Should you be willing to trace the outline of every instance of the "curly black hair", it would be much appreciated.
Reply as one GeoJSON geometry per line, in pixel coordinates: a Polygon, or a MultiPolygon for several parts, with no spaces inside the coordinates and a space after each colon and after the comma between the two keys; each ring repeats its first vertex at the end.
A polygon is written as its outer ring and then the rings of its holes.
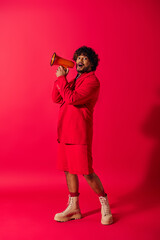
{"type": "Polygon", "coordinates": [[[78,56],[80,56],[82,53],[83,55],[88,57],[92,65],[91,67],[92,71],[95,71],[98,65],[99,60],[98,56],[92,48],[84,46],[81,47],[75,51],[73,56],[73,60],[76,61],[78,56]]]}

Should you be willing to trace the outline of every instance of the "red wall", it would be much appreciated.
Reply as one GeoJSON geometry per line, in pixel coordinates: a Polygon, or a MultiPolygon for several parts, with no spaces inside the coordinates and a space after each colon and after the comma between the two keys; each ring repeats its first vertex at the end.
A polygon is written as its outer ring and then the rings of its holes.
{"type": "MultiPolygon", "coordinates": [[[[1,188],[24,186],[50,186],[60,179],[62,175],[55,168],[56,151],[57,147],[56,136],[56,128],[59,105],[52,103],[51,94],[55,76],[55,66],[50,67],[51,56],[54,51],[60,56],[71,59],[75,50],[83,45],[91,46],[99,54],[100,60],[96,73],[101,83],[100,97],[95,109],[94,122],[94,137],[93,146],[94,168],[109,190],[122,191],[129,190],[139,185],[148,186],[148,182],[156,187],[159,182],[158,173],[160,154],[160,94],[159,45],[160,5],[158,1],[107,1],[103,0],[95,1],[80,1],[62,0],[58,2],[50,1],[15,1],[0,2],[0,140],[0,158],[1,162],[0,173],[1,188]]],[[[70,70],[69,79],[75,76],[76,70],[70,70]]]]}

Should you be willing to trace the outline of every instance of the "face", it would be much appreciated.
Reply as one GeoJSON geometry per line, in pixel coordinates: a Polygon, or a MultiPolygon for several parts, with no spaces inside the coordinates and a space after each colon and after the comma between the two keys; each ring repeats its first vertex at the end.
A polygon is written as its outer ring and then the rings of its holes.
{"type": "Polygon", "coordinates": [[[81,55],[77,57],[76,64],[76,68],[78,73],[80,74],[86,72],[90,72],[91,70],[91,66],[92,66],[90,61],[88,57],[83,55],[82,53],[81,55]]]}

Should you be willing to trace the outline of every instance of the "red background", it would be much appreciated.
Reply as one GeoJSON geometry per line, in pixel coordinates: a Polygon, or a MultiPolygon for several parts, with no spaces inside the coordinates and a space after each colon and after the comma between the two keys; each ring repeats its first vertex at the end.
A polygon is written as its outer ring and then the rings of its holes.
{"type": "MultiPolygon", "coordinates": [[[[128,1],[122,0],[110,1],[106,0],[86,1],[61,0],[61,1],[0,1],[0,8],[0,142],[0,170],[1,220],[3,229],[0,230],[1,240],[7,239],[61,239],[65,236],[74,240],[73,229],[79,233],[79,238],[87,238],[87,234],[94,239],[106,236],[112,239],[158,239],[158,224],[160,211],[159,201],[160,133],[160,70],[159,66],[160,44],[160,2],[155,0],[140,0],[128,1]],[[94,134],[93,147],[94,169],[102,181],[110,200],[115,222],[112,226],[105,227],[100,225],[100,213],[94,209],[100,206],[95,195],[80,175],[80,186],[82,211],[87,217],[82,220],[59,225],[53,221],[53,215],[65,207],[67,191],[64,175],[55,169],[57,143],[56,138],[56,129],[59,105],[52,102],[51,95],[53,85],[55,78],[56,66],[50,67],[51,57],[54,51],[64,58],[71,59],[75,50],[83,45],[91,46],[99,55],[100,61],[96,74],[101,83],[100,97],[95,109],[94,118],[94,134]],[[84,232],[79,232],[82,226],[84,232]]],[[[68,78],[72,79],[76,73],[75,68],[69,72],[68,78]]]]}

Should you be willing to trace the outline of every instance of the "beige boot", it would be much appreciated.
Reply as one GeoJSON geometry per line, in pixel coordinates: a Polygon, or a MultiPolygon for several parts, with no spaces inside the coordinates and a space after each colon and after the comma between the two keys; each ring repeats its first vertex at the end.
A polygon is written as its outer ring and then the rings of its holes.
{"type": "Polygon", "coordinates": [[[101,223],[104,225],[108,225],[113,223],[113,219],[110,208],[108,200],[108,199],[107,195],[106,197],[102,197],[103,196],[99,197],[99,198],[101,205],[101,216],[102,214],[101,223]]]}
{"type": "Polygon", "coordinates": [[[54,220],[61,222],[65,222],[73,219],[80,219],[82,217],[79,206],[79,197],[71,197],[69,194],[68,207],[63,211],[64,212],[58,213],[55,215],[54,220]]]}

